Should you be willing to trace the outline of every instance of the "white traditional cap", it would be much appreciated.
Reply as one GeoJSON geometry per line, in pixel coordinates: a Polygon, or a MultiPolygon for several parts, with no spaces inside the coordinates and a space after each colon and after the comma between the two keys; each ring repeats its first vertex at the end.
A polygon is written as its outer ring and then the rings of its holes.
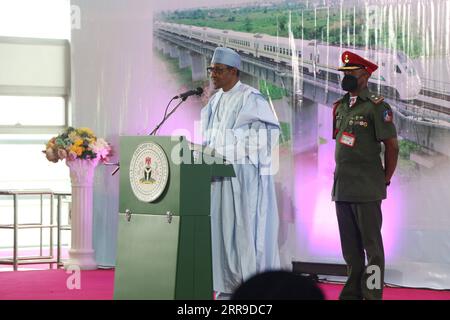
{"type": "Polygon", "coordinates": [[[217,47],[214,52],[214,54],[211,63],[212,64],[218,63],[237,68],[239,71],[241,67],[241,59],[240,55],[233,50],[229,48],[221,47],[217,47]]]}

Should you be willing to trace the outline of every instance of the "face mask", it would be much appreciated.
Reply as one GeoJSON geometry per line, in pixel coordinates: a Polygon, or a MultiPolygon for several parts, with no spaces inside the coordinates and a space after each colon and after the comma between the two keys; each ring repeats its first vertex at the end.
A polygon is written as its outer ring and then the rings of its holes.
{"type": "Polygon", "coordinates": [[[358,78],[354,77],[356,76],[349,75],[345,75],[342,81],[341,85],[343,90],[348,92],[353,91],[355,91],[358,87],[358,78]]]}

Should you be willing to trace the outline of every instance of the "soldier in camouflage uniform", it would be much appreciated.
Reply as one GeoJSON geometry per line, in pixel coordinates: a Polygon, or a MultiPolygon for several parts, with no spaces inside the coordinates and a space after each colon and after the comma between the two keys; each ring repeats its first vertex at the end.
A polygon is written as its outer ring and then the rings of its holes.
{"type": "Polygon", "coordinates": [[[335,203],[343,256],[347,264],[348,278],[339,299],[381,299],[384,281],[384,252],[381,232],[382,220],[381,203],[386,197],[386,190],[396,167],[398,155],[398,145],[391,107],[379,96],[370,92],[367,87],[369,77],[378,68],[375,64],[347,50],[342,56],[343,66],[338,69],[345,73],[341,86],[347,93],[333,105],[333,137],[336,141],[335,158],[336,164],[332,196],[335,203]],[[381,142],[385,145],[384,168],[381,157],[381,142]],[[365,261],[367,254],[367,268],[365,261]]]}

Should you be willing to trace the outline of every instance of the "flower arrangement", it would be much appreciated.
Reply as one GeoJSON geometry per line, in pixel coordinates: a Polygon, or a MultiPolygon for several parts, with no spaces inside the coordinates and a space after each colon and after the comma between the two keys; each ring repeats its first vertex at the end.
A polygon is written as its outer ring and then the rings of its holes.
{"type": "Polygon", "coordinates": [[[99,158],[99,161],[106,162],[111,153],[111,147],[104,139],[96,137],[91,129],[87,128],[77,128],[69,127],[61,134],[52,138],[47,142],[45,151],[44,152],[48,160],[55,163],[64,159],[70,160],[81,159],[92,159],[99,158]]]}

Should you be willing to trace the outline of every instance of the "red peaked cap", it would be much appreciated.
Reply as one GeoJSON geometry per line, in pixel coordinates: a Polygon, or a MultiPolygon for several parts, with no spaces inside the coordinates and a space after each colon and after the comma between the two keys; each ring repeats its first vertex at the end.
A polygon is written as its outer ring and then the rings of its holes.
{"type": "Polygon", "coordinates": [[[362,68],[364,68],[370,75],[379,68],[377,65],[367,60],[356,54],[349,51],[348,51],[343,52],[341,59],[344,64],[345,65],[338,68],[339,71],[354,70],[362,68]]]}

